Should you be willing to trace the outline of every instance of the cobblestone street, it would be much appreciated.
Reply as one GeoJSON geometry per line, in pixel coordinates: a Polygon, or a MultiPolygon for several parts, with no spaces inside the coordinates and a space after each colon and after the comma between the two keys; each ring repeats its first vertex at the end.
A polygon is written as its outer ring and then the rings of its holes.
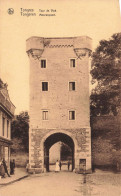
{"type": "Polygon", "coordinates": [[[97,169],[96,173],[86,175],[86,183],[84,183],[84,178],[82,174],[77,174],[70,172],[65,171],[61,171],[60,173],[51,172],[37,175],[37,174],[29,176],[29,177],[18,182],[16,182],[10,185],[0,187],[0,196],[34,196],[81,196],[79,195],[86,196],[120,196],[121,194],[121,174],[116,174],[109,172],[103,172],[97,169]]]}

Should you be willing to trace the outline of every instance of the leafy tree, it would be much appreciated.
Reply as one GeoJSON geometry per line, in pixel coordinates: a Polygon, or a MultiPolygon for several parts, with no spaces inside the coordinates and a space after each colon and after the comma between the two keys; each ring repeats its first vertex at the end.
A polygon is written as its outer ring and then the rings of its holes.
{"type": "Polygon", "coordinates": [[[61,159],[64,160],[65,160],[72,156],[72,151],[70,147],[66,144],[62,142],[61,147],[61,159]]]}
{"type": "Polygon", "coordinates": [[[29,136],[28,137],[29,129],[29,117],[28,112],[21,112],[20,114],[15,116],[14,120],[12,121],[11,130],[11,137],[13,141],[13,143],[12,150],[15,151],[23,151],[28,152],[29,136]]]}
{"type": "Polygon", "coordinates": [[[98,47],[97,47],[95,51],[92,55],[92,63],[91,67],[92,67],[91,73],[92,77],[92,84],[97,83],[97,84],[96,88],[92,90],[91,99],[91,115],[95,116],[98,115],[106,115],[110,114],[117,115],[118,113],[120,102],[119,96],[120,86],[121,68],[121,33],[117,33],[112,36],[108,41],[106,40],[101,40],[98,47]]]}

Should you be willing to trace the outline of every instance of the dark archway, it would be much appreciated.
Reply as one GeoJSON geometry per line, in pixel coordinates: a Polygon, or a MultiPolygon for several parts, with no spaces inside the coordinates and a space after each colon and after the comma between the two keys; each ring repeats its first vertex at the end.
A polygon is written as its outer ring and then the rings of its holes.
{"type": "Polygon", "coordinates": [[[49,150],[51,147],[51,146],[60,141],[66,144],[71,148],[72,152],[72,171],[74,168],[74,143],[71,137],[63,133],[55,133],[51,135],[45,140],[44,145],[44,165],[46,169],[46,171],[49,171],[49,150]]]}

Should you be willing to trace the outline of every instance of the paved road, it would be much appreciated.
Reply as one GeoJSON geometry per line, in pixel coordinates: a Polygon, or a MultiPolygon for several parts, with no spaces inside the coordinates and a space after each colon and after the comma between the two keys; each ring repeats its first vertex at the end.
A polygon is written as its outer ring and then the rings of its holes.
{"type": "Polygon", "coordinates": [[[121,196],[121,189],[120,191],[121,183],[121,175],[108,173],[104,173],[104,174],[100,173],[92,174],[87,176],[87,183],[83,184],[83,175],[79,174],[74,174],[76,173],[65,171],[63,171],[59,173],[52,172],[39,175],[33,175],[27,178],[13,184],[3,187],[0,188],[0,196],[96,196],[121,196]]]}

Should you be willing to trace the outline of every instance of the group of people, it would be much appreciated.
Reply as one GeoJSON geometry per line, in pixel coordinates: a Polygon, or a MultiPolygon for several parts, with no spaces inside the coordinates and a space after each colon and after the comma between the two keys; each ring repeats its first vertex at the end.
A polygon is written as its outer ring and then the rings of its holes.
{"type": "MultiPolygon", "coordinates": [[[[55,172],[57,172],[61,171],[62,164],[60,160],[59,162],[57,159],[55,166],[55,172]]],[[[69,172],[70,166],[70,161],[67,162],[68,170],[69,172]]]]}
{"type": "Polygon", "coordinates": [[[7,176],[10,177],[10,175],[13,175],[15,170],[15,160],[14,159],[10,161],[10,174],[8,171],[7,165],[5,159],[3,158],[1,162],[0,160],[0,174],[1,178],[5,178],[5,174],[9,175],[7,176]]]}

